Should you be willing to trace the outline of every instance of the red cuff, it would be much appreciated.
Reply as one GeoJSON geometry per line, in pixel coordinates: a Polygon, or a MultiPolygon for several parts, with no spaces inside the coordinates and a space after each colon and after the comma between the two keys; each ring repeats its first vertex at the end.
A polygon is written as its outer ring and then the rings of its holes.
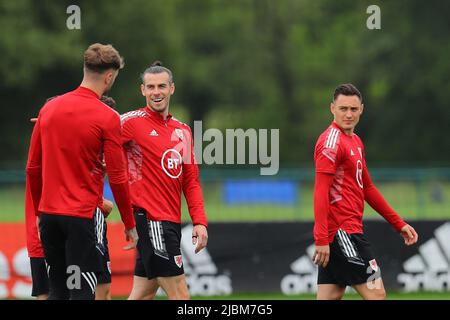
{"type": "Polygon", "coordinates": [[[320,239],[316,239],[315,241],[315,245],[318,246],[322,246],[329,245],[329,243],[328,238],[324,239],[326,238],[322,238],[320,239]]]}

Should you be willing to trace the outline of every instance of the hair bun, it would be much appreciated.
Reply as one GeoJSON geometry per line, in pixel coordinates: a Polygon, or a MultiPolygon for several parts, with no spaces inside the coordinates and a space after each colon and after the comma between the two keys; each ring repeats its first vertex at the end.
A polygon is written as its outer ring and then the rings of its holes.
{"type": "Polygon", "coordinates": [[[154,61],[151,65],[152,67],[155,66],[162,66],[162,62],[158,60],[154,61]]]}

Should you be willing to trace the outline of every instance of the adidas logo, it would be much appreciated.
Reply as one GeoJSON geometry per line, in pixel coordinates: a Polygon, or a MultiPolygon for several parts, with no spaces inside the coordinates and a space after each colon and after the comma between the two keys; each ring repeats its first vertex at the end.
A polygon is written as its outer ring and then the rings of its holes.
{"type": "Polygon", "coordinates": [[[437,228],[434,233],[435,237],[427,241],[419,247],[419,253],[406,260],[403,264],[404,273],[400,273],[397,277],[397,281],[403,286],[403,291],[408,292],[422,290],[445,291],[450,289],[450,221],[437,228]]]}
{"type": "Polygon", "coordinates": [[[155,129],[153,129],[150,134],[150,136],[159,136],[159,135],[155,129]]]}
{"type": "MultiPolygon", "coordinates": [[[[300,257],[290,264],[290,269],[295,274],[289,274],[283,277],[280,284],[282,293],[286,295],[294,295],[306,293],[317,293],[317,285],[318,267],[313,263],[312,258],[314,251],[316,245],[313,244],[306,248],[306,254],[300,257]]],[[[346,293],[354,293],[355,291],[352,287],[348,286],[346,289],[346,293]]]]}
{"type": "Polygon", "coordinates": [[[280,284],[282,293],[286,295],[291,295],[305,293],[315,293],[317,290],[317,276],[318,270],[317,266],[312,262],[312,258],[315,248],[315,244],[309,246],[306,250],[306,254],[300,257],[290,264],[290,270],[295,274],[289,274],[283,277],[280,284]]]}
{"type": "MultiPolygon", "coordinates": [[[[191,295],[211,296],[218,295],[229,295],[233,292],[231,278],[227,275],[218,273],[218,269],[206,247],[195,255],[195,247],[192,243],[192,225],[187,225],[182,229],[181,248],[184,269],[189,290],[191,295]]],[[[158,290],[158,295],[160,294],[160,290],[158,290]]]]}

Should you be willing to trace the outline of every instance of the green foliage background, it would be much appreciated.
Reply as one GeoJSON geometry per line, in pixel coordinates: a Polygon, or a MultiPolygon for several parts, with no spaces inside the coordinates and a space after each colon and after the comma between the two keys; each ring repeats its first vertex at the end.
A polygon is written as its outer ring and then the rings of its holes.
{"type": "Polygon", "coordinates": [[[447,133],[450,121],[450,2],[437,0],[355,1],[309,0],[170,0],[68,1],[0,0],[0,51],[2,55],[0,67],[1,108],[0,133],[0,169],[24,168],[31,128],[28,118],[36,115],[46,98],[76,88],[82,78],[82,52],[93,42],[112,43],[125,58],[126,64],[110,94],[117,100],[119,113],[145,105],[139,90],[139,75],[153,60],[160,60],[173,70],[177,89],[170,109],[177,117],[191,124],[193,120],[204,120],[203,128],[280,128],[281,166],[295,166],[301,163],[312,164],[312,150],[317,137],[332,120],[328,108],[334,88],[340,83],[352,82],[362,91],[366,109],[357,131],[366,143],[368,163],[430,166],[450,164],[450,140],[447,133]],[[366,28],[367,6],[377,4],[381,9],[381,30],[370,30],[366,28]],[[66,7],[75,3],[81,8],[81,30],[68,30],[66,7]]]}

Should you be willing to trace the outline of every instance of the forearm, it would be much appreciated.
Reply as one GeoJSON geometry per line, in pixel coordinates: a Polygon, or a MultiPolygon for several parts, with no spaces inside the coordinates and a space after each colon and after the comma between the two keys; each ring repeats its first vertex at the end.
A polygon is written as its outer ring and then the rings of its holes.
{"type": "Polygon", "coordinates": [[[370,176],[369,171],[366,166],[363,171],[364,195],[364,200],[377,212],[387,221],[398,231],[406,224],[395,211],[391,208],[382,195],[374,185],[370,176]]]}
{"type": "Polygon", "coordinates": [[[316,179],[314,189],[314,216],[315,220],[314,227],[314,238],[316,245],[326,245],[329,243],[328,238],[328,223],[329,201],[329,192],[333,179],[333,175],[324,173],[316,173],[316,179]]]}
{"type": "Polygon", "coordinates": [[[32,201],[34,214],[37,216],[40,214],[38,210],[39,205],[42,193],[42,172],[40,167],[36,167],[34,168],[27,168],[26,171],[26,177],[29,187],[29,192],[31,193],[31,197],[32,201]]]}
{"type": "Polygon", "coordinates": [[[192,193],[187,192],[189,193],[185,195],[188,206],[189,213],[191,217],[192,221],[194,225],[201,224],[205,226],[206,227],[208,226],[206,214],[204,206],[204,203],[203,198],[199,192],[201,193],[201,189],[196,191],[192,191],[192,193]]]}
{"type": "Polygon", "coordinates": [[[387,202],[377,188],[373,184],[368,187],[366,187],[364,191],[365,201],[398,231],[400,231],[402,227],[406,224],[387,202]]]}
{"type": "Polygon", "coordinates": [[[110,182],[110,186],[122,220],[125,225],[126,229],[132,229],[135,225],[135,220],[133,214],[130,200],[129,189],[128,183],[115,184],[110,182]]]}
{"type": "Polygon", "coordinates": [[[198,176],[198,169],[195,164],[190,164],[183,167],[185,174],[183,178],[183,192],[187,203],[190,216],[194,225],[201,224],[207,227],[207,220],[204,206],[204,202],[200,182],[198,176]]]}

